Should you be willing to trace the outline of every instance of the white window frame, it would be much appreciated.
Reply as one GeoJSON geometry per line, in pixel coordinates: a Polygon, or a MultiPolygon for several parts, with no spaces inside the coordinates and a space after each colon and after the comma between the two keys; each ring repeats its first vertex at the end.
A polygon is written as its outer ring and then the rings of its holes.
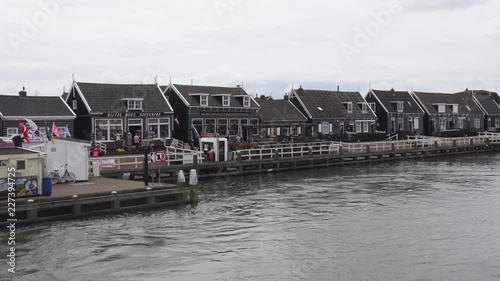
{"type": "Polygon", "coordinates": [[[414,117],[413,120],[413,124],[414,130],[418,130],[419,128],[419,119],[421,118],[417,117],[414,117]]]}
{"type": "MultiPolygon", "coordinates": [[[[122,134],[124,130],[123,121],[123,119],[113,119],[97,118],[99,119],[95,119],[95,124],[99,123],[99,125],[103,130],[107,132],[106,138],[103,140],[96,139],[96,141],[114,141],[114,131],[112,134],[110,127],[115,127],[120,126],[122,134]],[[120,121],[120,124],[110,124],[111,122],[109,121],[120,121]]],[[[97,126],[94,126],[94,130],[95,138],[97,138],[98,131],[97,126]]],[[[141,122],[141,133],[143,133],[142,128],[143,130],[142,124],[141,122]]]]}
{"type": "Polygon", "coordinates": [[[452,112],[456,114],[457,112],[458,114],[458,105],[454,104],[456,105],[452,105],[452,112]]]}
{"type": "Polygon", "coordinates": [[[443,104],[438,104],[438,113],[445,113],[446,111],[446,106],[443,104]]]}
{"type": "Polygon", "coordinates": [[[161,126],[167,126],[167,134],[166,139],[170,139],[170,133],[171,129],[170,118],[165,116],[166,117],[160,118],[147,118],[148,130],[150,126],[155,126],[156,130],[154,130],[155,134],[155,138],[159,138],[163,139],[161,130],[161,126]]]}
{"type": "Polygon", "coordinates": [[[369,123],[367,122],[363,122],[363,131],[364,133],[368,133],[369,131],[369,123]]]}
{"type": "Polygon", "coordinates": [[[405,129],[404,118],[398,118],[398,130],[400,131],[404,131],[405,129]]]}
{"type": "Polygon", "coordinates": [[[402,113],[404,110],[404,103],[402,102],[397,102],[397,112],[398,112],[402,113]]]}
{"type": "Polygon", "coordinates": [[[495,118],[495,128],[500,128],[500,120],[497,116],[497,118],[495,118]]]}
{"type": "Polygon", "coordinates": [[[143,109],[142,104],[142,100],[127,100],[127,109],[130,110],[141,110],[143,109]]]}
{"type": "Polygon", "coordinates": [[[375,111],[376,113],[376,104],[377,103],[374,102],[370,103],[370,107],[374,113],[375,111]]]}
{"type": "Polygon", "coordinates": [[[348,102],[347,105],[347,111],[348,113],[352,113],[353,111],[352,102],[348,102]]]}
{"type": "Polygon", "coordinates": [[[363,103],[362,106],[362,113],[367,113],[368,111],[368,105],[365,103],[363,103]]]}
{"type": "Polygon", "coordinates": [[[356,133],[361,133],[362,131],[362,127],[361,123],[363,122],[356,122],[356,133]]]}
{"type": "Polygon", "coordinates": [[[480,123],[481,122],[479,118],[475,118],[474,121],[474,126],[476,129],[480,129],[481,128],[480,123]]]}
{"type": "Polygon", "coordinates": [[[250,107],[250,97],[246,96],[244,97],[243,98],[243,106],[246,107],[250,107]]]}
{"type": "Polygon", "coordinates": [[[464,120],[462,119],[458,119],[458,127],[459,129],[463,129],[464,127],[464,120]]]}
{"type": "Polygon", "coordinates": [[[17,135],[19,135],[19,131],[18,129],[20,128],[14,127],[8,127],[7,130],[7,137],[13,137],[17,135]]]}
{"type": "Polygon", "coordinates": [[[208,95],[200,95],[200,106],[208,106],[208,95]]]}
{"type": "Polygon", "coordinates": [[[77,104],[78,104],[76,99],[72,101],[72,108],[73,110],[77,110],[77,104]]]}
{"type": "Polygon", "coordinates": [[[225,107],[229,107],[230,105],[230,96],[224,95],[226,96],[222,96],[222,105],[225,107]]]}
{"type": "Polygon", "coordinates": [[[439,127],[440,131],[445,131],[447,128],[447,119],[445,118],[440,118],[439,121],[439,127]]]}

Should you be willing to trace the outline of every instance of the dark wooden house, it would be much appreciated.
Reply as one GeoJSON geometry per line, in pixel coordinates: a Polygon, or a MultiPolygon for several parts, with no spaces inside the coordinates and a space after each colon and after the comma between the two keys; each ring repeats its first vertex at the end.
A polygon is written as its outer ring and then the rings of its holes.
{"type": "Polygon", "coordinates": [[[74,112],[69,108],[60,96],[28,96],[26,91],[22,90],[18,96],[10,95],[0,95],[0,127],[1,135],[5,137],[11,137],[21,134],[17,120],[22,122],[29,128],[26,118],[32,120],[39,128],[35,134],[40,138],[45,138],[47,127],[49,130],[49,135],[52,129],[52,125],[54,121],[62,137],[66,136],[65,129],[66,125],[71,135],[73,135],[73,121],[76,117],[74,112]]]}
{"type": "Polygon", "coordinates": [[[462,131],[479,132],[484,131],[484,117],[485,115],[476,103],[472,95],[467,95],[439,93],[412,92],[412,95],[426,113],[425,118],[425,134],[432,135],[440,132],[453,131],[462,131]]]}
{"type": "Polygon", "coordinates": [[[308,90],[301,88],[292,90],[289,99],[308,119],[308,123],[312,125],[307,128],[306,134],[311,137],[317,137],[323,135],[330,135],[350,133],[375,133],[377,117],[368,104],[359,92],[332,91],[316,90],[308,90]]]}
{"type": "Polygon", "coordinates": [[[75,138],[111,144],[115,141],[139,134],[141,139],[170,139],[173,125],[173,111],[169,103],[163,95],[161,90],[157,84],[114,84],[74,82],[66,97],[66,102],[76,114],[75,125],[75,138]]]}
{"type": "Polygon", "coordinates": [[[392,89],[387,91],[379,90],[370,90],[365,98],[374,112],[376,113],[378,119],[377,124],[377,130],[392,134],[398,132],[405,132],[411,134],[424,134],[424,111],[407,91],[396,91],[392,89]]]}
{"type": "Polygon", "coordinates": [[[260,136],[263,138],[280,139],[292,137],[300,137],[306,132],[307,118],[294,104],[290,102],[287,95],[285,95],[284,99],[279,100],[275,100],[270,97],[263,96],[255,99],[260,106],[259,114],[260,120],[260,136]]]}
{"type": "Polygon", "coordinates": [[[245,139],[249,139],[251,135],[257,135],[259,122],[259,106],[251,96],[247,94],[242,87],[227,87],[207,86],[189,85],[172,84],[163,87],[165,95],[168,99],[174,109],[176,121],[176,125],[173,132],[174,138],[184,141],[191,141],[197,137],[193,129],[194,127],[199,135],[207,134],[218,134],[222,137],[228,135],[232,138],[239,135],[245,139]]]}
{"type": "Polygon", "coordinates": [[[466,90],[457,94],[468,95],[472,96],[474,100],[479,107],[483,112],[485,114],[484,125],[485,130],[492,132],[500,132],[500,96],[495,92],[486,91],[482,90],[466,90]]]}

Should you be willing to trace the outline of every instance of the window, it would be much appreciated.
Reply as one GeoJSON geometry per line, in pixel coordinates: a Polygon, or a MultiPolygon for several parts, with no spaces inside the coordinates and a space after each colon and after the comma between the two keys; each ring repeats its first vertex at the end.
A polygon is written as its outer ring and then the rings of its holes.
{"type": "Polygon", "coordinates": [[[142,110],[142,100],[128,100],[128,107],[126,107],[130,110],[142,110]]]}
{"type": "Polygon", "coordinates": [[[166,139],[170,138],[170,118],[152,118],[148,119],[148,126],[154,134],[151,136],[147,136],[150,138],[159,138],[166,139]]]}
{"type": "Polygon", "coordinates": [[[333,124],[331,123],[329,123],[329,132],[332,133],[333,131],[333,124]]]}
{"type": "Polygon", "coordinates": [[[320,122],[318,125],[318,133],[322,133],[322,125],[320,122]]]}
{"type": "Polygon", "coordinates": [[[445,119],[440,119],[439,122],[439,127],[441,131],[442,131],[446,130],[447,126],[446,128],[447,120],[445,119]]]}
{"type": "Polygon", "coordinates": [[[200,98],[200,105],[203,106],[208,106],[208,95],[201,95],[200,98]]]}
{"type": "Polygon", "coordinates": [[[474,128],[479,129],[481,128],[480,123],[480,119],[476,118],[474,120],[474,128]]]}
{"type": "Polygon", "coordinates": [[[500,128],[500,119],[497,117],[495,120],[495,128],[500,128]]]}
{"type": "Polygon", "coordinates": [[[240,129],[241,127],[240,136],[243,136],[243,132],[247,132],[245,130],[246,128],[244,127],[248,125],[248,119],[241,119],[240,122],[241,124],[240,129]]]}
{"type": "Polygon", "coordinates": [[[369,131],[369,123],[367,122],[363,122],[363,132],[368,133],[369,131]]]}
{"type": "Polygon", "coordinates": [[[374,103],[371,103],[369,104],[371,109],[372,109],[373,112],[377,111],[376,110],[376,103],[372,102],[374,103]]]}
{"type": "Polygon", "coordinates": [[[16,163],[16,170],[25,170],[26,168],[26,160],[17,160],[16,163]]]}
{"type": "Polygon", "coordinates": [[[77,108],[77,100],[73,100],[72,102],[72,106],[73,110],[76,110],[77,108]]]}
{"type": "Polygon", "coordinates": [[[414,117],[414,121],[413,125],[415,130],[418,130],[419,128],[419,117],[414,117]]]}
{"type": "Polygon", "coordinates": [[[251,131],[252,136],[253,135],[257,135],[258,134],[258,130],[257,126],[259,125],[259,119],[250,119],[250,125],[254,126],[251,131]]]}
{"type": "Polygon", "coordinates": [[[446,108],[444,104],[438,104],[438,113],[444,113],[446,112],[446,108]]]}
{"type": "Polygon", "coordinates": [[[404,103],[402,102],[398,102],[397,105],[397,111],[399,112],[403,112],[403,107],[404,103]]]}
{"type": "Polygon", "coordinates": [[[250,107],[250,97],[246,96],[244,97],[243,98],[243,106],[246,107],[250,107]]]}
{"type": "Polygon", "coordinates": [[[298,127],[294,126],[293,125],[290,129],[292,135],[294,136],[298,136],[299,132],[298,134],[298,127]]]}
{"type": "Polygon", "coordinates": [[[399,131],[404,131],[404,119],[402,118],[398,118],[398,125],[399,131]]]}
{"type": "Polygon", "coordinates": [[[122,119],[96,119],[95,133],[95,137],[96,141],[113,141],[114,139],[114,134],[117,133],[122,134],[123,130],[123,128],[122,119]],[[97,125],[99,125],[100,129],[99,131],[99,129],[97,125]]]}
{"type": "Polygon", "coordinates": [[[352,103],[350,102],[348,103],[347,104],[347,109],[348,113],[352,113],[353,112],[352,103]]]}
{"type": "Polygon", "coordinates": [[[228,132],[228,120],[226,119],[217,119],[217,133],[222,137],[223,137],[227,136],[228,132]]]}
{"type": "Polygon", "coordinates": [[[7,137],[12,137],[18,135],[18,128],[7,128],[7,137]]]}
{"type": "Polygon", "coordinates": [[[362,129],[361,122],[356,122],[356,132],[358,133],[362,132],[361,129],[362,129]]]}
{"type": "Polygon", "coordinates": [[[216,133],[216,120],[214,119],[205,119],[205,127],[204,132],[209,133],[216,133]]]}
{"type": "Polygon", "coordinates": [[[453,105],[452,106],[452,112],[454,113],[458,113],[458,106],[459,105],[455,104],[453,105]]]}
{"type": "Polygon", "coordinates": [[[222,96],[222,105],[225,106],[230,106],[230,96],[222,96]]]}
{"type": "Polygon", "coordinates": [[[229,135],[234,135],[232,136],[238,135],[240,131],[239,126],[239,119],[230,119],[229,122],[229,135]]]}
{"type": "Polygon", "coordinates": [[[391,117],[391,133],[395,133],[396,130],[395,117],[391,117]]]}
{"type": "Polygon", "coordinates": [[[459,129],[463,129],[464,127],[464,120],[463,119],[459,119],[458,122],[458,127],[459,129]]]}
{"type": "Polygon", "coordinates": [[[0,163],[0,167],[6,167],[7,165],[7,161],[3,160],[1,160],[0,163]]]}
{"type": "Polygon", "coordinates": [[[365,102],[364,104],[363,102],[362,106],[361,110],[362,108],[362,113],[367,113],[368,109],[368,106],[365,102]]]}
{"type": "Polygon", "coordinates": [[[203,129],[203,119],[193,119],[192,122],[192,126],[197,130],[198,134],[202,134],[200,133],[204,132],[203,129]]]}

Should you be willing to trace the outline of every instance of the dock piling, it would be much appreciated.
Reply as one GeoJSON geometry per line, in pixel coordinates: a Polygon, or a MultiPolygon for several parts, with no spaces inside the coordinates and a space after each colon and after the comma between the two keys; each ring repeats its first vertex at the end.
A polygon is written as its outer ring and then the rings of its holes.
{"type": "Polygon", "coordinates": [[[197,187],[198,183],[198,178],[197,173],[195,169],[191,169],[190,172],[189,180],[190,192],[190,200],[191,204],[199,203],[198,202],[198,191],[197,187]]]}

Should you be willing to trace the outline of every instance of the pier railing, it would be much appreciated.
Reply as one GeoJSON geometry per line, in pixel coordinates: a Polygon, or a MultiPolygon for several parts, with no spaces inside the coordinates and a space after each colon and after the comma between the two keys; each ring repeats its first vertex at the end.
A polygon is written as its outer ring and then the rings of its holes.
{"type": "Polygon", "coordinates": [[[324,143],[296,144],[288,146],[277,147],[271,148],[267,147],[255,149],[251,149],[235,151],[232,152],[232,159],[237,159],[239,153],[242,160],[257,160],[279,158],[302,157],[312,155],[318,155],[339,154],[340,144],[332,142],[322,142],[324,143]]]}

